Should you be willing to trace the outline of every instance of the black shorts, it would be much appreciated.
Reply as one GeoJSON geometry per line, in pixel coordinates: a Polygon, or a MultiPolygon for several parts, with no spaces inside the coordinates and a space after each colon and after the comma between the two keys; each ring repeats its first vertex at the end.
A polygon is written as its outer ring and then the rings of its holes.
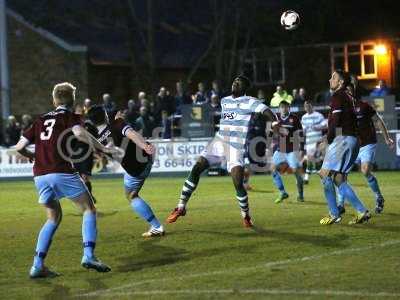
{"type": "Polygon", "coordinates": [[[94,163],[93,155],[90,155],[90,156],[81,162],[74,163],[74,164],[75,169],[80,173],[78,174],[82,174],[90,176],[92,175],[92,170],[94,163]]]}

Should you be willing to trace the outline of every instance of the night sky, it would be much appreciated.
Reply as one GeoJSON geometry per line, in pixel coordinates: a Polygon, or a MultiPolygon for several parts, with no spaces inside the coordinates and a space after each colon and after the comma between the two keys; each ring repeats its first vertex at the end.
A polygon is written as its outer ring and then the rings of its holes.
{"type": "MultiPolygon", "coordinates": [[[[259,37],[254,40],[255,46],[266,43],[273,44],[323,42],[329,42],[389,36],[398,36],[400,32],[400,20],[398,16],[400,7],[400,1],[392,0],[369,1],[339,0],[309,0],[301,1],[285,0],[281,1],[275,0],[249,0],[247,1],[238,1],[241,6],[244,2],[249,3],[250,9],[242,9],[248,14],[252,15],[253,25],[257,30],[259,37]],[[301,27],[294,32],[285,32],[280,28],[279,21],[280,14],[287,9],[294,9],[300,14],[302,21],[301,27]]],[[[8,0],[8,6],[44,27],[55,27],[52,23],[57,22],[73,26],[80,23],[84,24],[88,22],[111,25],[120,18],[118,6],[127,1],[95,0],[34,0],[8,0]]],[[[207,32],[212,21],[212,1],[207,1],[154,0],[154,10],[156,22],[165,22],[174,26],[184,23],[189,23],[207,32]]],[[[135,5],[142,20],[146,20],[145,7],[145,1],[134,0],[135,5]]]]}

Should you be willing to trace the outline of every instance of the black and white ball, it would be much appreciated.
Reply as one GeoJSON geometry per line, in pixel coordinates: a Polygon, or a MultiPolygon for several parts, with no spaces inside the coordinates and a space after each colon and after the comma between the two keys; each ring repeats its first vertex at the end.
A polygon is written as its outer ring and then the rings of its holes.
{"type": "Polygon", "coordinates": [[[289,11],[285,11],[281,16],[281,25],[287,30],[293,30],[297,28],[299,26],[300,22],[300,17],[298,13],[292,10],[287,10],[289,11]]]}

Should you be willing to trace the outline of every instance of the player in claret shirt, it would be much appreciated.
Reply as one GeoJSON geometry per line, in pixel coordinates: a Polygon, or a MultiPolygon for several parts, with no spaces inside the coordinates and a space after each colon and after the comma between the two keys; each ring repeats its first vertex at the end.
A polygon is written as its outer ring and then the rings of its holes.
{"type": "Polygon", "coordinates": [[[292,170],[296,178],[297,188],[298,192],[297,201],[304,202],[303,185],[303,180],[300,159],[304,146],[303,139],[302,126],[299,118],[290,112],[290,104],[283,100],[279,105],[278,123],[280,128],[284,128],[288,131],[283,134],[281,132],[277,133],[276,143],[274,146],[275,150],[272,159],[272,166],[271,166],[273,182],[280,192],[279,196],[275,201],[275,203],[280,203],[289,196],[285,189],[279,170],[283,163],[287,163],[292,170]]]}
{"type": "Polygon", "coordinates": [[[32,127],[24,132],[16,147],[18,152],[34,161],[33,171],[35,184],[39,194],[39,203],[43,205],[46,210],[48,219],[39,233],[33,265],[30,271],[30,278],[47,277],[54,277],[59,275],[45,267],[44,260],[50,247],[52,239],[62,218],[62,210],[58,199],[65,197],[70,198],[83,213],[82,231],[84,254],[81,263],[83,267],[95,269],[99,272],[107,272],[111,270],[108,266],[98,260],[94,255],[94,250],[96,243],[97,230],[96,223],[96,210],[90,195],[87,190],[78,173],[74,170],[71,157],[73,136],[94,146],[103,152],[108,150],[99,143],[84,129],[80,116],[71,111],[75,100],[75,87],[68,83],[60,83],[53,88],[53,102],[55,110],[41,116],[33,123],[32,127]],[[35,144],[35,153],[30,152],[26,147],[30,144],[35,144]]]}
{"type": "Polygon", "coordinates": [[[165,232],[163,227],[155,216],[151,208],[139,195],[139,193],[146,179],[150,173],[152,167],[155,150],[154,146],[144,140],[144,138],[122,119],[122,115],[118,113],[114,119],[110,120],[103,106],[95,105],[88,112],[88,117],[97,128],[97,140],[104,145],[111,143],[123,149],[124,153],[121,161],[121,165],[126,172],[124,175],[124,185],[127,198],[133,210],[151,225],[150,229],[141,235],[144,237],[164,236],[165,232]]]}
{"type": "Polygon", "coordinates": [[[332,73],[331,79],[329,80],[332,93],[330,105],[330,114],[328,120],[328,127],[327,140],[329,145],[319,174],[322,182],[329,210],[329,215],[321,219],[320,224],[327,225],[337,223],[341,221],[340,213],[337,206],[336,197],[335,184],[338,189],[340,194],[354,207],[357,212],[357,217],[348,224],[362,223],[367,221],[371,218],[371,214],[357,196],[351,186],[347,181],[347,176],[351,169],[357,156],[359,148],[358,142],[357,121],[354,98],[349,94],[346,88],[350,82],[350,78],[348,74],[340,70],[337,70],[332,73]]]}
{"type": "MultiPolygon", "coordinates": [[[[354,97],[355,105],[355,110],[357,119],[360,149],[356,161],[356,163],[361,165],[361,171],[365,177],[369,186],[375,195],[376,204],[375,211],[377,213],[382,213],[384,206],[384,199],[380,190],[378,182],[376,178],[372,173],[373,163],[375,162],[375,158],[377,143],[376,131],[375,126],[382,132],[386,143],[390,148],[394,148],[394,141],[391,139],[386,126],[382,118],[377,113],[373,107],[365,101],[361,101],[357,95],[356,91],[357,87],[357,82],[354,76],[352,79],[352,83],[347,86],[348,92],[354,97]]],[[[344,206],[344,197],[339,193],[338,197],[339,211],[342,215],[345,211],[344,206]]]]}

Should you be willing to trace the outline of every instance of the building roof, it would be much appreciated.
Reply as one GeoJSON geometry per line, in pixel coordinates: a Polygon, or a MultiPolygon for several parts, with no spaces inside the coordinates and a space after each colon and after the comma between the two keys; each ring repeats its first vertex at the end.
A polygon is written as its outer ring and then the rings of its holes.
{"type": "MultiPolygon", "coordinates": [[[[9,8],[8,13],[19,21],[29,26],[36,31],[71,50],[87,47],[89,58],[94,64],[128,64],[131,56],[131,49],[129,45],[133,43],[139,62],[144,63],[146,59],[145,52],[146,47],[137,25],[132,19],[128,19],[131,33],[127,28],[124,17],[131,18],[127,13],[122,11],[118,1],[105,0],[101,1],[91,0],[82,1],[76,0],[66,0],[50,1],[40,0],[33,2],[26,0],[17,0],[7,2],[9,8]]],[[[207,9],[198,2],[197,7],[192,7],[194,2],[191,3],[191,9],[187,10],[182,2],[177,0],[157,2],[157,10],[154,17],[154,55],[157,66],[163,68],[187,68],[193,65],[209,45],[211,28],[207,24],[211,22],[207,9]],[[171,9],[176,11],[172,14],[167,14],[171,9]]],[[[140,17],[146,13],[145,1],[135,1],[135,9],[138,17],[143,23],[146,19],[140,17]]]]}
{"type": "Polygon", "coordinates": [[[10,9],[7,9],[7,16],[11,17],[17,21],[43,37],[51,41],[59,46],[64,49],[71,52],[85,52],[87,51],[87,47],[83,45],[73,45],[64,40],[58,36],[40,27],[37,27],[32,24],[26,20],[25,21],[24,17],[10,9]]]}

